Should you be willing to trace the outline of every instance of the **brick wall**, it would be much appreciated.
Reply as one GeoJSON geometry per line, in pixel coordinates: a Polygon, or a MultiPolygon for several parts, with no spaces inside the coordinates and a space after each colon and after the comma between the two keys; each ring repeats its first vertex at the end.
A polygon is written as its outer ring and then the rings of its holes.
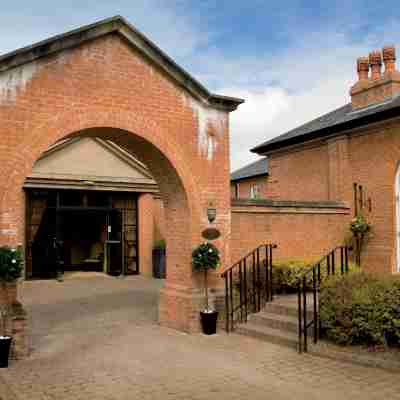
{"type": "Polygon", "coordinates": [[[141,275],[148,277],[152,277],[152,253],[154,238],[154,221],[153,217],[154,203],[152,194],[145,193],[140,195],[138,199],[138,218],[139,224],[138,228],[139,252],[139,271],[141,275]]]}
{"type": "Polygon", "coordinates": [[[153,236],[155,242],[162,240],[166,240],[166,239],[165,212],[164,207],[162,199],[158,197],[154,197],[153,211],[154,225],[154,232],[153,236]]]}
{"type": "Polygon", "coordinates": [[[345,207],[337,207],[333,205],[329,207],[323,208],[312,206],[305,207],[300,205],[296,207],[288,207],[280,205],[271,206],[239,205],[232,206],[232,229],[231,238],[232,262],[236,261],[261,244],[266,243],[275,243],[279,246],[274,252],[275,259],[293,258],[308,259],[321,256],[330,249],[342,243],[344,232],[344,222],[350,211],[345,207]]]}
{"type": "Polygon", "coordinates": [[[363,134],[351,136],[349,142],[350,175],[353,181],[362,185],[367,198],[371,198],[371,213],[365,206],[365,213],[372,225],[372,231],[362,256],[362,265],[374,272],[384,272],[388,273],[395,272],[397,268],[396,245],[396,203],[395,180],[400,158],[400,121],[394,121],[390,123],[382,124],[363,132],[363,134]]]}
{"type": "MultiPolygon", "coordinates": [[[[372,225],[372,232],[365,245],[362,257],[362,267],[371,272],[388,273],[395,272],[397,267],[396,246],[396,205],[395,178],[400,159],[400,120],[394,120],[378,123],[365,128],[346,132],[341,136],[287,149],[270,156],[270,178],[269,185],[271,197],[288,200],[321,200],[342,201],[351,208],[351,212],[343,220],[343,239],[349,236],[348,224],[354,213],[353,184],[355,182],[363,186],[366,202],[370,197],[372,206],[371,213],[365,205],[364,213],[372,225]]],[[[295,226],[294,232],[287,230],[288,239],[294,234],[305,238],[309,231],[309,224],[313,225],[314,217],[304,216],[304,224],[292,225],[293,221],[300,220],[291,218],[285,226],[295,226]]],[[[269,223],[275,232],[280,230],[281,223],[269,218],[269,223]]],[[[282,221],[286,217],[281,216],[282,221]]]]}
{"type": "Polygon", "coordinates": [[[268,197],[275,199],[290,200],[328,200],[329,196],[328,175],[329,171],[328,166],[328,154],[326,146],[311,147],[300,151],[294,150],[289,153],[283,152],[272,154],[269,159],[268,197]]]}
{"type": "Polygon", "coordinates": [[[188,331],[198,330],[198,301],[195,293],[202,280],[191,272],[191,249],[201,241],[201,231],[207,227],[206,208],[211,202],[218,210],[216,225],[222,234],[220,244],[224,264],[229,262],[230,211],[229,174],[229,140],[228,111],[207,107],[150,61],[118,34],[112,33],[70,49],[52,54],[2,73],[5,81],[12,83],[6,88],[0,87],[0,162],[2,166],[0,178],[0,244],[16,244],[24,241],[24,199],[22,187],[26,176],[31,173],[33,163],[53,143],[67,137],[99,137],[110,140],[131,151],[142,162],[148,166],[162,193],[166,212],[166,235],[169,239],[167,259],[168,278],[160,299],[160,321],[165,325],[188,331]]]}

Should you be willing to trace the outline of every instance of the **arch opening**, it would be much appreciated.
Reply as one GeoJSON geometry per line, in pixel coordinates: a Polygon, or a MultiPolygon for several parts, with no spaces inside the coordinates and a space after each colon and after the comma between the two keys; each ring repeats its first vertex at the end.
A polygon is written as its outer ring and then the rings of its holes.
{"type": "MultiPolygon", "coordinates": [[[[193,306],[191,302],[184,304],[177,293],[187,298],[189,292],[195,289],[197,282],[193,278],[191,268],[191,250],[194,238],[193,232],[197,230],[196,212],[198,207],[195,203],[195,184],[188,173],[182,166],[185,162],[184,157],[180,154],[169,151],[168,147],[161,149],[146,138],[125,129],[106,127],[89,127],[64,135],[57,132],[39,144],[22,165],[24,172],[17,175],[21,178],[13,180],[3,194],[2,201],[2,223],[6,219],[19,222],[11,226],[8,232],[3,229],[2,241],[11,244],[23,243],[26,232],[25,226],[26,208],[26,201],[24,187],[25,180],[32,170],[34,164],[41,154],[57,142],[77,138],[98,138],[113,143],[133,156],[147,167],[157,183],[164,206],[165,214],[166,263],[167,275],[164,286],[160,293],[159,316],[159,321],[165,325],[187,331],[198,331],[198,322],[192,320],[193,306]],[[7,208],[12,203],[13,207],[7,208]]],[[[143,257],[143,250],[139,243],[139,257],[143,257]]],[[[147,252],[148,262],[151,263],[151,256],[147,252]]],[[[143,192],[139,197],[147,197],[143,192]]]]}

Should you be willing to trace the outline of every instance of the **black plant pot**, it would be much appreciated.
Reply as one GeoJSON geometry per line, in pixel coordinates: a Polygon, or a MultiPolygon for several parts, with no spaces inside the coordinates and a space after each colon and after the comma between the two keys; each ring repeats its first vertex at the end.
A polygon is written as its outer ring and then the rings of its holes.
{"type": "Polygon", "coordinates": [[[210,312],[200,312],[202,328],[204,334],[209,335],[215,334],[216,332],[217,325],[218,313],[217,311],[214,311],[210,312]]]}
{"type": "Polygon", "coordinates": [[[8,363],[11,345],[12,339],[13,338],[6,336],[2,337],[0,337],[0,368],[6,368],[8,367],[8,363]]]}

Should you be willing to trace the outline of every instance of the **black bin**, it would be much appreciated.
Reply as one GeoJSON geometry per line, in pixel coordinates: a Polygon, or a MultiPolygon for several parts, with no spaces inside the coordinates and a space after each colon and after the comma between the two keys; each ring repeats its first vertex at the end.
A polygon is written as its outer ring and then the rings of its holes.
{"type": "Polygon", "coordinates": [[[153,277],[159,279],[165,279],[166,275],[166,253],[165,248],[154,248],[153,251],[152,255],[153,263],[153,277]]]}

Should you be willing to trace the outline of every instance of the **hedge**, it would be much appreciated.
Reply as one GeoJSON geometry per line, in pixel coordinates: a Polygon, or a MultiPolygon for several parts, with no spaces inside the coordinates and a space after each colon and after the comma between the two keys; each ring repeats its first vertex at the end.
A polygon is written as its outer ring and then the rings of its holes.
{"type": "MultiPolygon", "coordinates": [[[[274,288],[278,294],[279,293],[285,292],[289,293],[297,291],[297,286],[300,278],[306,270],[310,269],[314,263],[318,261],[317,259],[288,259],[284,260],[273,261],[273,278],[274,288]]],[[[327,268],[326,263],[321,263],[321,267],[320,272],[321,280],[325,280],[327,277],[327,268]]],[[[312,287],[312,273],[309,273],[306,277],[307,286],[310,290],[312,287]]],[[[348,267],[349,271],[354,271],[359,268],[353,263],[349,262],[348,267]]],[[[340,266],[337,266],[336,273],[340,273],[340,266]]]]}
{"type": "Polygon", "coordinates": [[[324,282],[321,288],[321,321],[328,338],[339,344],[358,344],[365,345],[400,344],[400,280],[395,278],[380,278],[361,272],[354,272],[347,275],[331,278],[324,282]]]}

